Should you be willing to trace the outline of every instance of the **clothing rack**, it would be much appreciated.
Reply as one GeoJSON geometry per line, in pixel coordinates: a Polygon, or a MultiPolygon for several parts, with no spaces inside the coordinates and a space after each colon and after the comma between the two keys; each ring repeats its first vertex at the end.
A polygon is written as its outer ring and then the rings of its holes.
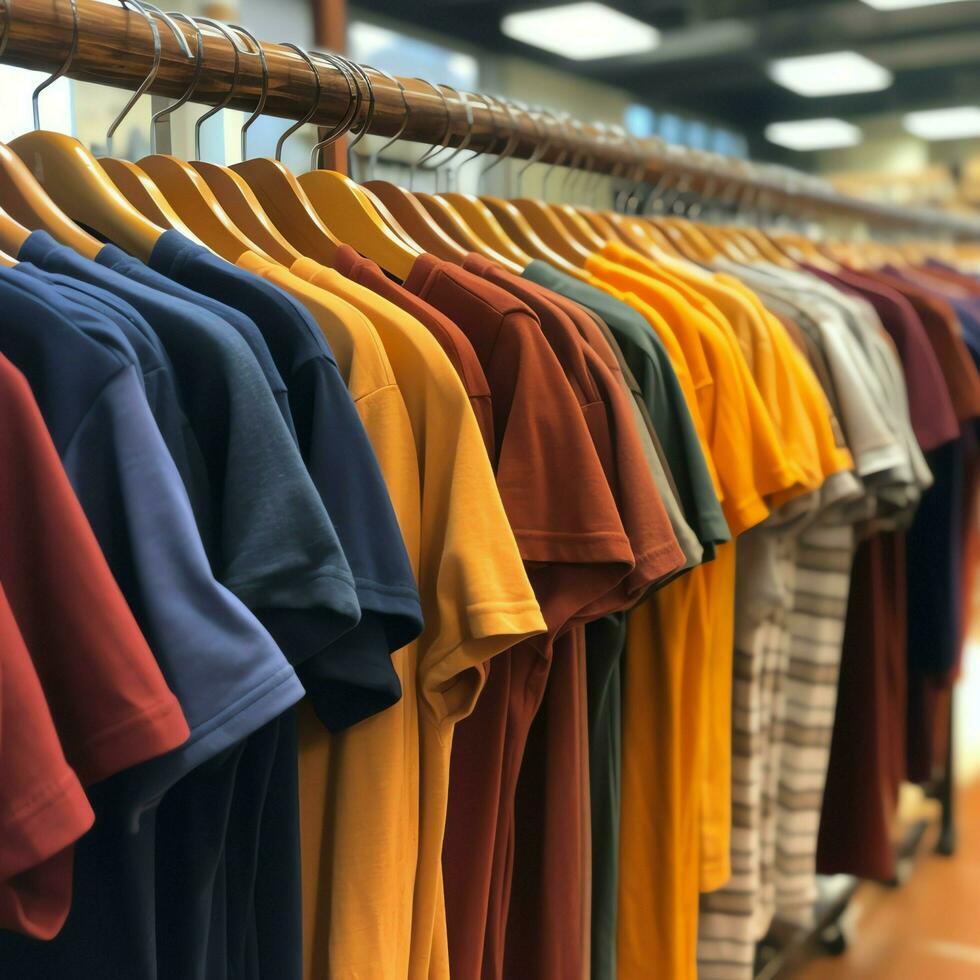
{"type": "MultiPolygon", "coordinates": [[[[479,95],[462,96],[453,89],[414,79],[397,80],[364,66],[372,88],[350,121],[352,130],[437,146],[459,147],[465,139],[468,150],[490,153],[506,151],[513,158],[569,166],[632,181],[659,185],[668,178],[709,201],[752,197],[769,211],[806,219],[834,219],[864,223],[878,230],[980,241],[980,219],[926,210],[889,206],[841,195],[822,181],[782,167],[762,166],[668,146],[659,140],[638,140],[617,131],[479,95]]],[[[178,100],[193,85],[192,102],[211,106],[226,102],[229,108],[251,111],[264,100],[264,113],[330,128],[345,120],[353,107],[348,77],[337,67],[318,61],[315,70],[300,53],[283,44],[260,42],[264,60],[245,37],[236,73],[234,52],[227,38],[201,24],[203,53],[197,80],[195,59],[187,57],[170,26],[154,14],[159,35],[160,59],[157,73],[145,92],[178,100]]],[[[131,90],[140,89],[154,66],[154,37],[145,15],[135,6],[101,0],[0,0],[0,63],[53,73],[63,69],[66,77],[131,90]]],[[[807,946],[844,949],[838,922],[858,884],[850,878],[826,902],[812,931],[795,936],[760,965],[759,979],[781,976],[807,946]]],[[[951,854],[954,846],[951,736],[946,770],[939,782],[926,791],[941,802],[942,820],[938,853],[951,854]]],[[[900,858],[912,855],[926,827],[918,825],[899,849],[900,858]]],[[[186,23],[175,24],[193,51],[198,37],[186,23]]]]}
{"type": "MultiPolygon", "coordinates": [[[[352,122],[357,131],[370,114],[367,132],[432,145],[458,146],[465,138],[469,149],[481,152],[507,152],[510,157],[559,164],[651,183],[672,177],[686,189],[712,200],[721,195],[750,196],[773,212],[801,218],[852,220],[892,232],[980,240],[980,220],[937,211],[890,206],[841,195],[824,182],[788,168],[754,165],[703,152],[681,150],[654,139],[640,140],[610,129],[476,95],[464,99],[454,89],[413,78],[396,82],[368,67],[373,97],[373,114],[365,97],[352,122]]],[[[260,42],[267,67],[244,36],[236,79],[233,47],[224,36],[204,26],[201,71],[195,84],[195,63],[157,13],[161,57],[158,72],[146,92],[177,99],[194,84],[192,102],[216,106],[234,89],[227,107],[253,111],[266,88],[265,114],[330,127],[343,120],[352,104],[348,79],[340,69],[318,61],[316,73],[298,52],[282,44],[260,42]]],[[[147,17],[132,0],[127,5],[99,0],[0,0],[0,62],[31,69],[63,72],[70,78],[135,90],[143,84],[152,70],[154,43],[147,17]]],[[[197,37],[188,24],[175,24],[194,52],[197,37]]]]}

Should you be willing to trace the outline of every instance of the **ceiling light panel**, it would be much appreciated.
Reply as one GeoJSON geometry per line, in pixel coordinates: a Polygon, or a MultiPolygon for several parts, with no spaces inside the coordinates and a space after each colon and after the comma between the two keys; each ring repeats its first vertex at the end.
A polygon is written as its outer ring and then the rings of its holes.
{"type": "Polygon", "coordinates": [[[841,51],[817,55],[775,60],[768,65],[768,76],[775,82],[800,95],[808,97],[821,97],[884,90],[892,84],[893,76],[887,69],[855,52],[841,51]]]}
{"type": "Polygon", "coordinates": [[[972,106],[963,106],[934,110],[910,112],[903,117],[903,125],[907,132],[926,140],[944,140],[980,137],[980,107],[972,106]]]}
{"type": "Polygon", "coordinates": [[[935,6],[960,2],[964,2],[964,0],[861,0],[867,5],[875,9],[883,11],[890,11],[920,7],[935,6]]]}
{"type": "Polygon", "coordinates": [[[600,3],[582,2],[509,14],[502,18],[501,32],[511,38],[573,60],[593,60],[646,52],[656,48],[661,36],[655,28],[600,3]]]}
{"type": "Polygon", "coordinates": [[[769,142],[797,151],[809,151],[853,146],[861,142],[862,135],[859,128],[841,119],[831,118],[816,119],[770,123],[765,130],[765,137],[769,142]]]}

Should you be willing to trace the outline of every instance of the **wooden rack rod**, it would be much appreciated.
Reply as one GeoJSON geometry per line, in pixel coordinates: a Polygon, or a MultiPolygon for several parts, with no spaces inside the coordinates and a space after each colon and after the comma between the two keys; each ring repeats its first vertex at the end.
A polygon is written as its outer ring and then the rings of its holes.
{"type": "MultiPolygon", "coordinates": [[[[608,129],[565,119],[561,124],[541,112],[506,111],[499,103],[492,110],[483,95],[469,95],[465,102],[453,89],[443,86],[440,94],[430,83],[402,78],[404,92],[379,73],[371,72],[375,105],[369,133],[390,137],[400,130],[402,139],[428,144],[442,144],[449,126],[449,145],[457,147],[469,132],[469,149],[496,153],[513,144],[512,157],[570,165],[600,173],[639,176],[654,184],[666,174],[683,179],[685,188],[711,196],[720,192],[764,195],[767,210],[803,217],[851,219],[879,227],[980,240],[980,221],[940,212],[893,207],[844,196],[800,174],[798,182],[746,164],[731,166],[705,154],[666,151],[659,141],[640,141],[611,134],[608,129]]],[[[78,44],[66,74],[70,78],[135,90],[149,74],[153,61],[152,31],[139,11],[112,0],[77,0],[78,44]]],[[[73,18],[70,0],[0,0],[0,62],[54,73],[67,60],[73,40],[73,18]]],[[[232,45],[214,29],[203,25],[203,62],[191,102],[214,106],[235,87],[228,107],[251,111],[260,98],[264,76],[256,53],[242,53],[236,81],[232,45]]],[[[316,78],[302,57],[285,45],[262,42],[269,71],[265,114],[290,119],[304,118],[316,98],[316,78]]],[[[188,59],[168,26],[156,17],[163,57],[149,93],[175,98],[184,94],[194,78],[194,58],[188,59]]],[[[342,72],[318,60],[320,94],[310,122],[325,128],[340,122],[349,108],[350,88],[342,72]]],[[[197,35],[187,24],[178,24],[193,52],[197,35]]],[[[359,129],[369,106],[365,98],[353,126],[359,129]]]]}

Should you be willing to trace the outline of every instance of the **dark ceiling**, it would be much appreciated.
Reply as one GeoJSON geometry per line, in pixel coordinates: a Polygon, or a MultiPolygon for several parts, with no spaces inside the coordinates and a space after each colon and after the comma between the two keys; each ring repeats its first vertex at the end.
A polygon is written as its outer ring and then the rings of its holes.
{"type": "Polygon", "coordinates": [[[888,12],[877,11],[857,0],[605,0],[609,5],[657,27],[662,33],[661,45],[647,55],[574,63],[502,36],[498,26],[504,13],[565,2],[558,0],[545,3],[493,0],[356,0],[357,7],[496,51],[518,54],[622,87],[653,106],[683,110],[742,130],[755,144],[767,122],[830,116],[848,117],[902,110],[980,103],[980,3],[974,0],[888,12]],[[827,98],[804,98],[770,82],[765,73],[766,62],[772,58],[853,49],[892,70],[895,83],[885,91],[827,98]]]}

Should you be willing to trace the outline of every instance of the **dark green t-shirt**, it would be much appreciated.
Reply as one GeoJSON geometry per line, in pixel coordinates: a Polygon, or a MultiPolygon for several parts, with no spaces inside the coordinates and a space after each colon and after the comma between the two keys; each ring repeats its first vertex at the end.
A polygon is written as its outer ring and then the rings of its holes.
{"type": "MultiPolygon", "coordinates": [[[[605,324],[640,389],[641,398],[661,446],[685,518],[704,548],[703,561],[713,559],[715,545],[731,538],[727,527],[683,393],[662,343],[641,315],[615,298],[538,260],[524,269],[523,276],[588,309],[605,324]]],[[[619,826],[621,793],[621,752],[623,663],[626,635],[625,613],[614,613],[586,627],[592,841],[591,975],[594,980],[616,980],[616,955],[619,826]]]]}
{"type": "Polygon", "coordinates": [[[730,540],[731,536],[715,491],[701,445],[680,385],[663,344],[641,314],[603,291],[564,273],[545,262],[536,260],[523,271],[523,276],[592,310],[609,326],[630,368],[640,385],[644,399],[674,478],[685,517],[703,545],[705,562],[714,556],[714,545],[730,540]]]}

